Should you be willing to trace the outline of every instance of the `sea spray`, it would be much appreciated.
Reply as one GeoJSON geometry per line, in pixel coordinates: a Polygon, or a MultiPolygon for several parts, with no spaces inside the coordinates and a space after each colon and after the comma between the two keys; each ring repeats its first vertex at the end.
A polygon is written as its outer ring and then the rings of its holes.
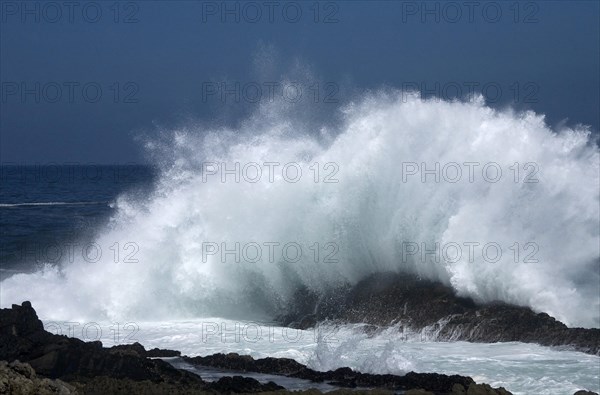
{"type": "Polygon", "coordinates": [[[116,202],[116,214],[95,241],[104,253],[93,262],[83,258],[29,274],[17,274],[1,282],[1,305],[30,300],[43,318],[155,320],[207,316],[268,319],[284,311],[297,288],[304,287],[317,293],[346,283],[353,284],[371,273],[389,271],[408,272],[452,285],[459,293],[483,301],[503,300],[549,313],[569,325],[600,326],[599,211],[599,150],[586,128],[551,130],[540,114],[493,110],[480,100],[446,102],[435,98],[426,100],[400,93],[376,93],[343,108],[341,123],[334,129],[324,127],[316,132],[309,124],[287,118],[277,105],[264,105],[236,129],[187,127],[165,132],[145,145],[161,173],[153,192],[143,200],[122,195],[116,202]],[[131,245],[127,262],[109,247],[131,245]],[[256,181],[257,167],[263,175],[256,181]],[[272,178],[266,172],[273,165],[272,178]]]}

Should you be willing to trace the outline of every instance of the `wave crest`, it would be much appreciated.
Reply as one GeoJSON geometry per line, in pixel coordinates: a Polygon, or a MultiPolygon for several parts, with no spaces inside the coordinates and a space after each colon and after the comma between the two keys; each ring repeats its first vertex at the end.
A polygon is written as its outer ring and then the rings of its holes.
{"type": "Polygon", "coordinates": [[[571,325],[600,326],[599,149],[586,128],[552,131],[541,116],[530,112],[497,111],[486,106],[480,98],[468,102],[427,100],[403,93],[375,94],[343,109],[343,121],[335,131],[324,127],[316,133],[301,123],[278,115],[277,107],[262,107],[237,129],[201,130],[192,126],[162,133],[164,138],[146,143],[154,161],[163,168],[153,194],[142,202],[124,196],[118,199],[116,215],[97,241],[99,245],[134,243],[139,247],[134,262],[116,262],[109,253],[94,265],[82,260],[36,273],[15,275],[1,283],[2,304],[30,299],[44,318],[118,317],[151,319],[214,315],[252,318],[273,316],[285,308],[296,289],[303,286],[317,292],[346,283],[354,283],[374,272],[405,271],[452,285],[459,293],[483,301],[501,300],[542,310],[571,325]],[[237,242],[244,246],[260,244],[262,255],[256,262],[235,262],[235,254],[207,254],[207,242],[230,248],[237,242]],[[302,257],[293,263],[276,253],[271,260],[264,242],[297,243],[302,249],[302,257]],[[465,243],[500,244],[503,254],[495,263],[478,253],[468,256],[465,243]],[[225,164],[236,173],[235,163],[241,164],[239,183],[232,172],[225,181],[206,163],[225,164]],[[464,247],[460,259],[446,259],[443,248],[455,244],[464,247]],[[481,170],[488,163],[503,175],[492,183],[481,170]],[[280,169],[291,163],[287,177],[299,166],[303,175],[292,183],[280,169]],[[242,172],[245,165],[251,180],[257,169],[256,163],[264,174],[257,182],[249,182],[242,172]],[[267,177],[268,163],[280,163],[271,180],[267,177]],[[523,256],[532,253],[532,245],[538,262],[525,262],[523,256]],[[439,164],[439,181],[426,171],[434,169],[439,164]],[[470,180],[468,163],[478,163],[470,180]],[[535,182],[523,182],[534,171],[535,182]],[[453,183],[458,167],[464,173],[453,183]],[[327,262],[324,254],[336,252],[327,262]],[[438,252],[421,255],[432,248],[438,252]]]}

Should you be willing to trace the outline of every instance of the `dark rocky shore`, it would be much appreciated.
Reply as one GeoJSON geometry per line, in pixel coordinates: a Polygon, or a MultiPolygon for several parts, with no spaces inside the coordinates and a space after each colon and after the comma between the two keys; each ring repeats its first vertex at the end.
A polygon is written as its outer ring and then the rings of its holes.
{"type": "Polygon", "coordinates": [[[303,379],[318,383],[326,382],[336,386],[348,388],[373,388],[395,390],[421,389],[438,394],[462,394],[467,390],[474,394],[511,394],[503,388],[494,389],[484,384],[478,385],[469,377],[454,375],[450,376],[433,373],[418,373],[410,372],[404,376],[371,374],[366,374],[354,371],[349,368],[340,368],[334,371],[321,372],[315,371],[291,359],[283,358],[265,358],[256,360],[249,356],[241,356],[237,354],[231,353],[229,354],[217,354],[205,357],[183,357],[187,362],[198,365],[214,367],[234,371],[265,373],[274,374],[303,379]]]}
{"type": "Polygon", "coordinates": [[[442,341],[499,342],[515,341],[568,348],[600,356],[600,329],[569,328],[546,313],[536,313],[529,308],[499,303],[479,305],[471,299],[457,296],[453,289],[440,283],[419,279],[407,275],[386,273],[371,276],[352,287],[345,287],[329,295],[315,295],[305,290],[298,291],[298,296],[290,314],[280,317],[279,321],[282,325],[305,329],[327,320],[343,323],[362,323],[371,324],[374,330],[396,324],[403,331],[421,332],[433,339],[442,341]]]}
{"type": "MultiPolygon", "coordinates": [[[[373,393],[403,392],[408,395],[433,394],[506,395],[511,393],[502,388],[495,389],[485,384],[477,384],[469,377],[453,375],[410,373],[404,376],[364,374],[345,368],[327,372],[317,372],[290,359],[270,358],[255,360],[248,356],[216,354],[208,357],[184,358],[187,362],[197,365],[213,367],[231,371],[232,375],[209,383],[193,373],[177,369],[163,360],[149,357],[170,357],[180,355],[177,351],[153,349],[148,351],[139,343],[104,348],[100,342],[88,342],[46,332],[30,302],[23,302],[22,306],[14,305],[9,309],[0,309],[0,394],[176,394],[286,392],[284,388],[272,382],[262,383],[253,378],[241,376],[250,372],[266,373],[305,379],[316,383],[327,382],[341,389],[335,393],[345,393],[354,388],[368,389],[373,393]]],[[[320,393],[313,389],[305,393],[320,393]]]]}

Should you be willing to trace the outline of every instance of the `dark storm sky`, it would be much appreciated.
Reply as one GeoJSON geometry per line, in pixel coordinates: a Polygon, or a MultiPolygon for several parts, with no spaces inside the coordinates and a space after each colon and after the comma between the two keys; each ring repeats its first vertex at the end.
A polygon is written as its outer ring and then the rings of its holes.
{"type": "MultiPolygon", "coordinates": [[[[451,96],[458,85],[464,95],[470,87],[486,87],[488,96],[500,96],[491,104],[501,106],[508,104],[545,113],[550,126],[568,119],[567,124],[587,124],[596,132],[599,127],[600,14],[598,1],[506,2],[380,2],[274,2],[260,3],[181,1],[12,2],[1,1],[1,161],[33,164],[50,162],[121,163],[141,161],[142,148],[134,136],[154,133],[157,126],[169,128],[191,119],[213,120],[228,113],[229,121],[245,113],[238,108],[253,107],[246,96],[235,104],[235,96],[225,96],[225,104],[217,96],[203,96],[203,87],[226,80],[230,87],[258,84],[266,95],[266,83],[278,83],[297,61],[312,72],[322,95],[330,94],[339,104],[346,99],[346,93],[388,86],[397,88],[418,86],[451,96]]],[[[322,103],[321,109],[334,111],[335,103],[322,103]]]]}

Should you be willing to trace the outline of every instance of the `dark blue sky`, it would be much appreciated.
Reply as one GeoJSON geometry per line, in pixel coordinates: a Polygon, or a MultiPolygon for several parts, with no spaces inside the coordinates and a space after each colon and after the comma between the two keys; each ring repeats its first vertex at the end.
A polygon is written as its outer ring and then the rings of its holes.
{"type": "Polygon", "coordinates": [[[416,86],[446,96],[485,88],[484,95],[499,107],[510,103],[520,109],[530,108],[546,114],[552,126],[568,117],[568,124],[584,123],[599,130],[600,8],[598,1],[478,2],[471,9],[468,2],[263,2],[139,1],[79,1],[72,9],[67,2],[1,1],[1,161],[25,163],[47,162],[120,163],[141,161],[143,152],[134,136],[199,118],[213,122],[232,122],[250,110],[257,85],[265,98],[270,83],[277,96],[285,74],[299,79],[298,63],[313,73],[306,80],[303,99],[318,101],[318,110],[326,114],[355,93],[384,86],[400,88],[416,86]],[[226,94],[221,102],[218,89],[222,81],[233,91],[239,82],[239,103],[233,93],[226,94]],[[317,81],[318,100],[314,96],[317,81]]]}

